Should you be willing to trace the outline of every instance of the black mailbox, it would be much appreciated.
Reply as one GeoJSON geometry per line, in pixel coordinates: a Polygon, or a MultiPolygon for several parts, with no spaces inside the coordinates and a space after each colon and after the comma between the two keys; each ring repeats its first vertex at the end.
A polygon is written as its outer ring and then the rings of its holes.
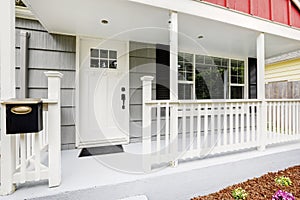
{"type": "Polygon", "coordinates": [[[40,132],[43,128],[43,108],[42,101],[39,99],[11,99],[3,103],[6,104],[6,134],[31,133],[38,132],[40,132]]]}

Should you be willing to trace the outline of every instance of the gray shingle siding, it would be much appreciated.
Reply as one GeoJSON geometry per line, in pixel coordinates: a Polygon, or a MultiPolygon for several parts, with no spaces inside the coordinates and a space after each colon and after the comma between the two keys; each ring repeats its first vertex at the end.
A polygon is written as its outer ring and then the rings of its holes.
{"type": "Polygon", "coordinates": [[[130,72],[130,79],[129,83],[130,89],[130,142],[140,142],[142,139],[142,89],[141,87],[142,83],[140,79],[143,76],[153,76],[154,78],[152,86],[152,95],[155,100],[156,82],[156,49],[155,44],[150,44],[138,42],[130,42],[129,64],[130,72]]]}
{"type": "Polygon", "coordinates": [[[38,21],[18,18],[16,20],[16,76],[17,98],[20,87],[19,78],[20,58],[20,32],[25,31],[30,33],[28,54],[29,54],[28,68],[29,70],[29,81],[28,85],[29,93],[29,97],[36,97],[47,98],[47,80],[44,72],[51,70],[59,71],[65,75],[62,80],[61,107],[61,123],[62,145],[62,149],[70,149],[75,148],[75,72],[75,64],[76,38],[72,36],[49,34],[38,21]]]}

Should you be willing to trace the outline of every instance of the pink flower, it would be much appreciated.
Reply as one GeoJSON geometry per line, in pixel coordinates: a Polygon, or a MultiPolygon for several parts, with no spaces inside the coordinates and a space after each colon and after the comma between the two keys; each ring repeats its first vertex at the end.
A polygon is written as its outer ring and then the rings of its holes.
{"type": "Polygon", "coordinates": [[[280,190],[279,190],[272,196],[272,200],[295,200],[295,197],[290,193],[280,190]]]}

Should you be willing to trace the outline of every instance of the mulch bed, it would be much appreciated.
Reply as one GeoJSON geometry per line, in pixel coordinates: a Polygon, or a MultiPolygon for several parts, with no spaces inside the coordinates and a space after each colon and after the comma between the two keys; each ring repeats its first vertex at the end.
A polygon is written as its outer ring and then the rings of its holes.
{"type": "Polygon", "coordinates": [[[231,186],[212,194],[205,196],[201,196],[192,198],[192,200],[234,200],[231,194],[233,190],[239,187],[243,188],[248,194],[247,199],[252,200],[271,200],[273,195],[280,189],[290,193],[297,199],[295,200],[300,200],[300,166],[295,166],[278,172],[266,174],[258,178],[251,179],[241,183],[231,186]],[[286,176],[290,178],[292,182],[292,186],[280,186],[275,183],[274,179],[279,176],[286,176]]]}

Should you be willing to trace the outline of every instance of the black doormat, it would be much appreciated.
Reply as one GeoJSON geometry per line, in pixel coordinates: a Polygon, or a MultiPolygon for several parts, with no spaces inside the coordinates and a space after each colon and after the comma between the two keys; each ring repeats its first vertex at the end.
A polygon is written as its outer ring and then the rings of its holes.
{"type": "Polygon", "coordinates": [[[80,157],[92,156],[101,155],[117,153],[121,153],[124,152],[122,145],[114,145],[112,146],[105,146],[99,147],[83,148],[80,153],[79,156],[80,157]]]}

